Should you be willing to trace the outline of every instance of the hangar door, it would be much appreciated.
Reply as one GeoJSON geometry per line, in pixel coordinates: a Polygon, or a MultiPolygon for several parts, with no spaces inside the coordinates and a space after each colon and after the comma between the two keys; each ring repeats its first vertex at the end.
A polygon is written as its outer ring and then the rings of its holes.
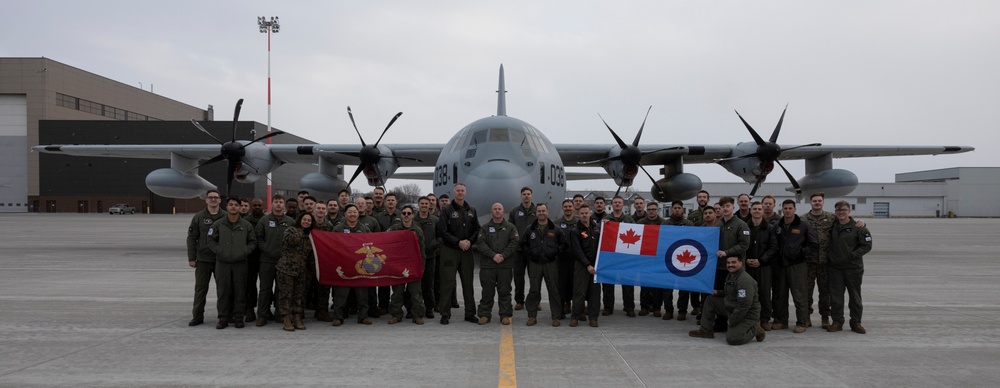
{"type": "Polygon", "coordinates": [[[890,202],[873,202],[873,216],[876,218],[888,218],[890,215],[890,202]]]}

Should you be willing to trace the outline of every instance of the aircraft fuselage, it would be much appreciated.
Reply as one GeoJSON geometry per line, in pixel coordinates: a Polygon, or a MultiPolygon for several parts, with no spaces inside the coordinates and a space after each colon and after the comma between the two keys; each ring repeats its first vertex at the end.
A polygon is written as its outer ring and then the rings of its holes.
{"type": "Polygon", "coordinates": [[[523,186],[532,188],[534,202],[544,202],[557,207],[565,197],[566,183],[564,166],[555,147],[540,131],[524,121],[509,116],[493,116],[474,121],[458,132],[446,145],[439,155],[434,171],[433,183],[435,195],[447,194],[452,197],[452,189],[456,183],[465,183],[468,194],[466,200],[478,210],[481,220],[489,217],[489,211],[493,203],[499,202],[508,210],[520,203],[520,191],[523,186]]]}

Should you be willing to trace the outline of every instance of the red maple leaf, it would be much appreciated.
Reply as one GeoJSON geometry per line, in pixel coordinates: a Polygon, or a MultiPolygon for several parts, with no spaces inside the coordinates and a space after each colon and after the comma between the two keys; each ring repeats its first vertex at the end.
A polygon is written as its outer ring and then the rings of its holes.
{"type": "Polygon", "coordinates": [[[686,250],[681,254],[676,256],[677,260],[685,265],[689,264],[693,262],[697,259],[697,256],[691,255],[691,253],[687,250],[686,250]]]}
{"type": "Polygon", "coordinates": [[[626,233],[619,234],[619,238],[627,245],[631,245],[634,244],[640,240],[641,235],[635,234],[633,230],[629,229],[626,233]]]}

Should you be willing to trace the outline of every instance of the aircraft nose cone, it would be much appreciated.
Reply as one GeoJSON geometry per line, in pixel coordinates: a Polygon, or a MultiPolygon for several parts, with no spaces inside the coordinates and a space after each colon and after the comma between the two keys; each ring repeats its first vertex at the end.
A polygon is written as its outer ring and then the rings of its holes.
{"type": "Polygon", "coordinates": [[[468,187],[476,187],[477,193],[470,192],[468,197],[473,198],[477,197],[482,198],[486,202],[476,204],[481,216],[489,214],[489,209],[493,202],[498,202],[507,207],[520,203],[520,188],[531,185],[531,177],[526,170],[507,162],[494,161],[483,164],[471,171],[464,179],[468,187]]]}

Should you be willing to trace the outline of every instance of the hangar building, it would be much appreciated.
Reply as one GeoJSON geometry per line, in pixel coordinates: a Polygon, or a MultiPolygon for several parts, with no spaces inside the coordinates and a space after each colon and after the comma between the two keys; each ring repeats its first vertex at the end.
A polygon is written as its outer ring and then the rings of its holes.
{"type": "MultiPolygon", "coordinates": [[[[81,212],[103,212],[115,203],[128,203],[140,210],[165,211],[193,211],[204,206],[201,200],[177,200],[155,196],[143,184],[145,175],[157,168],[170,166],[168,160],[123,159],[42,155],[30,151],[30,147],[41,144],[172,144],[209,143],[213,141],[191,125],[190,120],[197,119],[219,139],[231,137],[231,122],[213,123],[214,108],[202,109],[47,58],[0,58],[0,213],[38,211],[81,212]]],[[[284,166],[278,170],[280,178],[273,181],[275,193],[296,190],[301,174],[315,170],[304,166],[284,166]]],[[[201,175],[224,190],[225,182],[225,163],[204,167],[201,175]]],[[[263,179],[250,188],[234,183],[234,194],[257,195],[266,191],[263,179]]],[[[266,133],[266,125],[240,121],[238,138],[246,139],[252,127],[260,134],[266,133]]],[[[305,139],[287,135],[272,138],[274,143],[312,143],[305,139]]]]}

